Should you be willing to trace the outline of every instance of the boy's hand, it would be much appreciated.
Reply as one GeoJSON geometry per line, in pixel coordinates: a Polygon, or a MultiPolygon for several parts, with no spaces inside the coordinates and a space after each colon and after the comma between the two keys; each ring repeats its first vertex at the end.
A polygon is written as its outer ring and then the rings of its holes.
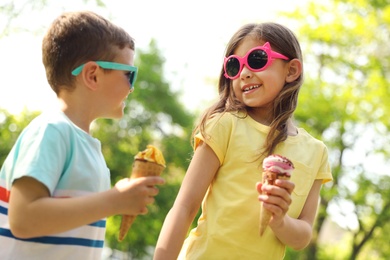
{"type": "Polygon", "coordinates": [[[164,179],[155,175],[150,177],[142,177],[133,179],[125,178],[119,181],[115,185],[115,189],[119,192],[118,196],[118,200],[116,202],[119,210],[118,214],[134,215],[145,214],[148,212],[147,205],[153,203],[155,199],[153,198],[159,193],[159,189],[154,185],[160,185],[165,183],[164,179]]]}

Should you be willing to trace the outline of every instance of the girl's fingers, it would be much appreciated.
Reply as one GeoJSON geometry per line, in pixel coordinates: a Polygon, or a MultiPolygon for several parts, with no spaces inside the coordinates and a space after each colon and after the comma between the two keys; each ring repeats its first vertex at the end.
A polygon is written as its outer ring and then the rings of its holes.
{"type": "Polygon", "coordinates": [[[264,202],[265,207],[275,214],[281,214],[287,212],[292,201],[290,193],[284,188],[278,186],[268,185],[263,185],[262,190],[267,194],[263,194],[259,195],[259,200],[263,202],[264,202]]]}
{"type": "Polygon", "coordinates": [[[295,187],[295,184],[292,182],[288,180],[276,180],[275,183],[276,186],[283,188],[287,190],[289,194],[291,194],[295,187]]]}

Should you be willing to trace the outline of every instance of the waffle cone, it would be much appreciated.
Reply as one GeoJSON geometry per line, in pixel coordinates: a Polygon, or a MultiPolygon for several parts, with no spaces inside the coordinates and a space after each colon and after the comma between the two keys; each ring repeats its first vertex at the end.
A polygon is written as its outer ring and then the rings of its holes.
{"type": "Polygon", "coordinates": [[[164,166],[156,163],[143,160],[135,160],[133,164],[132,172],[131,174],[131,178],[135,178],[149,176],[160,176],[163,170],[164,170],[164,166]]]}
{"type": "MultiPolygon", "coordinates": [[[[260,210],[259,228],[260,236],[262,236],[271,218],[272,214],[271,212],[264,208],[263,207],[263,203],[261,203],[260,210]]],[[[290,180],[290,176],[285,175],[281,175],[275,172],[269,171],[265,171],[262,175],[263,184],[272,185],[274,185],[276,179],[290,180]]],[[[267,194],[264,191],[263,194],[267,194]]]]}
{"type": "MultiPolygon", "coordinates": [[[[143,160],[138,160],[136,159],[133,164],[132,172],[130,178],[134,178],[150,176],[160,176],[165,167],[162,165],[156,163],[143,160]]],[[[127,215],[122,215],[121,223],[118,237],[118,241],[122,241],[125,237],[127,233],[134,221],[136,217],[137,216],[127,215]]]]}

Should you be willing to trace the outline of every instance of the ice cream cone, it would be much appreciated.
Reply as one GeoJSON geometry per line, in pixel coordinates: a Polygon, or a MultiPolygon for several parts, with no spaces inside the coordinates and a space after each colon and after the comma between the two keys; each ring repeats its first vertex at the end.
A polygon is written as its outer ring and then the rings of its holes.
{"type": "MultiPolygon", "coordinates": [[[[165,160],[162,153],[159,149],[152,145],[147,145],[147,148],[143,151],[138,152],[134,159],[133,167],[131,173],[130,178],[135,178],[151,176],[160,176],[165,167],[165,160]]],[[[121,241],[123,240],[134,221],[137,216],[127,215],[122,215],[121,225],[119,232],[118,240],[121,241]]]]}
{"type": "Polygon", "coordinates": [[[126,236],[128,231],[133,223],[135,219],[135,216],[131,215],[122,215],[121,223],[119,231],[118,240],[119,241],[121,242],[125,237],[126,236]]]}
{"type": "MultiPolygon", "coordinates": [[[[274,185],[277,179],[289,180],[294,169],[294,165],[290,160],[283,156],[275,154],[273,154],[266,157],[263,161],[263,166],[262,181],[263,185],[274,185]]],[[[259,228],[260,236],[262,236],[268,225],[272,215],[272,213],[264,208],[262,202],[260,205],[260,211],[259,228]]],[[[267,194],[263,192],[262,194],[267,194]]]]}
{"type": "MultiPolygon", "coordinates": [[[[261,203],[260,212],[260,217],[259,226],[260,236],[262,236],[266,228],[267,227],[272,215],[272,213],[263,207],[263,203],[261,203]]],[[[276,179],[278,179],[289,180],[290,178],[291,177],[284,174],[282,175],[276,172],[269,171],[265,171],[262,176],[263,180],[263,184],[272,185],[274,185],[276,179]]],[[[267,194],[264,191],[263,194],[267,194]]]]}
{"type": "MultiPolygon", "coordinates": [[[[135,160],[133,166],[131,177],[132,178],[144,177],[149,176],[159,176],[165,167],[156,163],[142,160],[135,160]]],[[[121,241],[123,240],[134,221],[136,217],[131,215],[122,215],[121,225],[120,228],[119,233],[118,240],[121,241]]]]}
{"type": "Polygon", "coordinates": [[[130,177],[133,178],[143,177],[150,176],[160,176],[165,167],[164,166],[157,163],[144,160],[142,160],[136,159],[133,164],[132,172],[130,177]]]}

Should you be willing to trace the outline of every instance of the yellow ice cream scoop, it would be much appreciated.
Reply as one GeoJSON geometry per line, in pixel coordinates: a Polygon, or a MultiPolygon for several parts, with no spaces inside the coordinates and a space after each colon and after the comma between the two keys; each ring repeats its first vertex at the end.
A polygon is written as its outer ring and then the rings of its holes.
{"type": "Polygon", "coordinates": [[[159,149],[154,146],[149,144],[145,150],[143,151],[138,152],[136,156],[134,157],[136,161],[137,160],[143,160],[156,163],[161,165],[165,167],[165,160],[162,153],[159,149]]]}

